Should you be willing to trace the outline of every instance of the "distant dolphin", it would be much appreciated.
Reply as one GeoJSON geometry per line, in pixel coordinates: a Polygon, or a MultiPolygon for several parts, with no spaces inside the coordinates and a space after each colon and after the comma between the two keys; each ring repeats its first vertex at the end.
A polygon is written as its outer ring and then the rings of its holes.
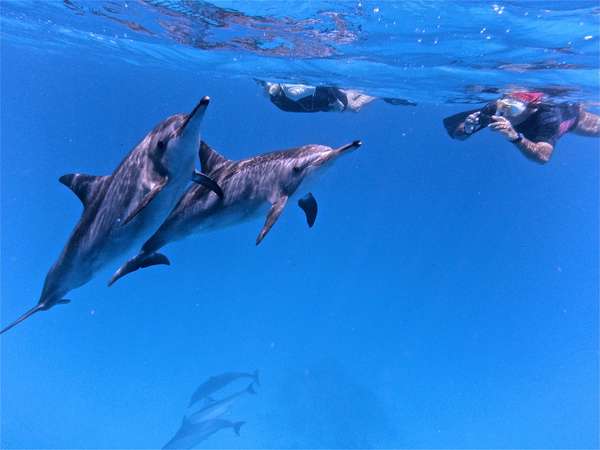
{"type": "Polygon", "coordinates": [[[256,385],[260,386],[259,375],[258,369],[252,373],[236,372],[229,372],[213,376],[208,379],[197,388],[191,397],[188,406],[192,405],[204,398],[209,398],[214,393],[218,391],[237,379],[244,378],[251,378],[256,385]]]}
{"type": "Polygon", "coordinates": [[[232,422],[228,420],[220,419],[213,419],[201,423],[193,424],[184,420],[180,428],[173,438],[162,448],[165,449],[190,449],[194,447],[199,443],[218,431],[227,428],[233,428],[234,432],[239,436],[241,427],[245,422],[241,421],[237,422],[232,422]]]}
{"type": "MultiPolygon", "coordinates": [[[[202,186],[191,186],[165,221],[152,237],[143,245],[141,252],[118,269],[111,279],[110,284],[127,274],[142,268],[157,264],[170,264],[168,258],[157,251],[169,242],[181,239],[193,233],[220,228],[247,220],[259,215],[269,207],[265,223],[256,240],[257,245],[261,242],[280,216],[289,199],[296,191],[304,179],[336,159],[361,145],[359,140],[335,149],[321,145],[309,145],[261,155],[238,161],[228,160],[203,142],[200,149],[200,158],[202,171],[214,180],[223,189],[224,195],[222,199],[210,193],[208,189],[202,186]]],[[[311,194],[298,202],[304,211],[310,227],[316,218],[317,206],[315,198],[311,194]]]]}
{"type": "Polygon", "coordinates": [[[198,423],[203,422],[221,417],[224,414],[229,411],[229,410],[235,401],[244,395],[249,394],[257,394],[253,387],[253,384],[249,384],[245,389],[230,395],[221,400],[215,401],[188,415],[187,418],[190,423],[198,423]]]}
{"type": "Polygon", "coordinates": [[[47,274],[38,304],[2,330],[0,335],[37,312],[47,310],[55,305],[69,303],[63,297],[66,293],[88,282],[94,274],[148,237],[163,221],[184,192],[191,178],[209,189],[222,195],[218,185],[201,173],[194,173],[194,160],[200,144],[200,126],[210,98],[204,96],[190,114],[176,114],[159,123],[125,158],[110,176],[96,176],[81,174],[71,174],[62,176],[59,181],[69,187],[79,198],[83,204],[84,210],[59,258],[47,274]]]}

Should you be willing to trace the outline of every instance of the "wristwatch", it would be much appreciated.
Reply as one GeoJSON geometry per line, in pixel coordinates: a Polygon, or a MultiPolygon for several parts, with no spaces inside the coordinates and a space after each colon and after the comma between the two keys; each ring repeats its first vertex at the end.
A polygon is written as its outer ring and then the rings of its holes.
{"type": "Polygon", "coordinates": [[[510,141],[511,142],[517,144],[515,143],[519,143],[524,139],[524,135],[523,134],[519,132],[516,138],[510,141]]]}

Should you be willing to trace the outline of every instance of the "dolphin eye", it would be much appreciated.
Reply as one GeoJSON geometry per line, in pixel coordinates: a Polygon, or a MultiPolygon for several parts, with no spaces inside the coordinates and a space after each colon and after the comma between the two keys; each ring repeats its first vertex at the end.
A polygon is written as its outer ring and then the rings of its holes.
{"type": "Polygon", "coordinates": [[[163,140],[159,140],[157,144],[157,148],[160,150],[164,150],[166,147],[166,142],[163,140]]]}
{"type": "Polygon", "coordinates": [[[293,169],[294,174],[299,174],[302,170],[302,168],[297,166],[294,166],[293,169]]]}

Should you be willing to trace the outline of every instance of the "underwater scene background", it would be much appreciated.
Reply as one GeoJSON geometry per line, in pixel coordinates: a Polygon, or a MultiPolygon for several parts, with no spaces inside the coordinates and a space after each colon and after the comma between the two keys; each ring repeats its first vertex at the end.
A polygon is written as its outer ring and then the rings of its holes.
{"type": "Polygon", "coordinates": [[[320,205],[315,227],[308,229],[303,212],[292,201],[260,246],[254,246],[263,218],[208,234],[192,236],[164,248],[173,265],[143,269],[107,288],[114,266],[68,296],[73,303],[38,314],[1,337],[0,448],[160,448],[177,432],[192,392],[208,377],[228,371],[260,372],[256,395],[243,395],[223,417],[245,423],[238,436],[231,430],[220,430],[198,445],[210,448],[597,448],[599,444],[598,374],[599,274],[599,140],[567,133],[557,144],[552,160],[543,166],[526,159],[509,142],[486,130],[464,142],[449,139],[441,119],[517,89],[542,90],[557,101],[581,102],[591,112],[599,113],[599,8],[597,2],[305,2],[77,1],[57,2],[0,2],[1,320],[3,327],[37,302],[44,278],[81,213],[80,201],[56,180],[65,173],[109,174],[151,128],[170,114],[190,111],[204,94],[212,98],[202,124],[202,139],[231,160],[311,143],[335,147],[359,139],[364,143],[298,192],[312,192],[320,205]],[[402,105],[375,101],[356,113],[294,114],[275,108],[256,80],[352,88],[373,96],[406,99],[402,105]]]}

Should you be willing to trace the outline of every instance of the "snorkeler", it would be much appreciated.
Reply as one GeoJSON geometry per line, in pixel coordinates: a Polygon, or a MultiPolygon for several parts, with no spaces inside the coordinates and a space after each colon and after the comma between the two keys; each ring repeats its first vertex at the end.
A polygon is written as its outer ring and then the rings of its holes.
{"type": "Polygon", "coordinates": [[[568,132],[586,136],[600,136],[600,116],[585,111],[580,104],[572,103],[561,103],[557,104],[545,101],[543,93],[533,92],[515,92],[506,95],[495,101],[489,103],[481,109],[460,113],[444,119],[444,125],[450,136],[455,139],[463,140],[480,130],[486,127],[503,135],[508,141],[512,143],[527,157],[543,164],[549,161],[554,150],[554,146],[558,139],[568,132]]]}
{"type": "MultiPolygon", "coordinates": [[[[378,99],[355,90],[324,86],[314,86],[299,84],[290,84],[276,83],[256,80],[263,88],[273,104],[283,111],[290,112],[357,112],[366,105],[378,99]]],[[[415,104],[404,99],[384,98],[385,102],[395,105],[407,105],[414,106],[415,104]]]]}

